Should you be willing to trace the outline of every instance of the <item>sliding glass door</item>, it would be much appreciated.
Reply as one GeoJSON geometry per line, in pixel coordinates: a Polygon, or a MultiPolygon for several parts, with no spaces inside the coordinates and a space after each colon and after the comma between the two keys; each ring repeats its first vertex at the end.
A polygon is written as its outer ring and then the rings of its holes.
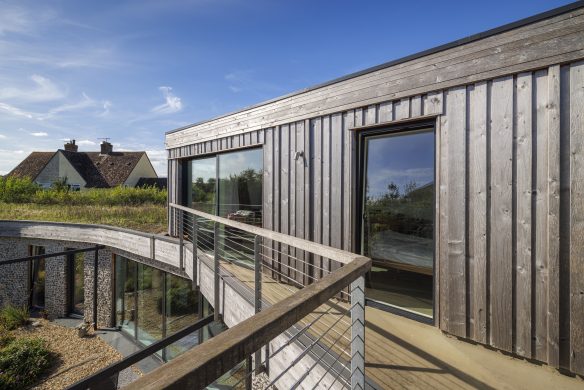
{"type": "Polygon", "coordinates": [[[434,133],[432,128],[410,132],[366,134],[362,139],[363,172],[362,195],[362,236],[361,246],[363,253],[373,259],[373,267],[367,278],[366,296],[370,300],[428,317],[433,317],[434,230],[434,133]]]}
{"type": "Polygon", "coordinates": [[[69,255],[68,258],[69,284],[69,310],[71,314],[82,316],[84,312],[84,253],[76,253],[78,254],[69,255]]]}

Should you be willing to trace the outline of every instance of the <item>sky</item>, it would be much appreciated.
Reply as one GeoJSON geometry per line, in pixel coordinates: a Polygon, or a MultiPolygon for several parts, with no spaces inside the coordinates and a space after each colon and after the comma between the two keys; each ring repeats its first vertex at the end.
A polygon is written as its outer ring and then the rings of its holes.
{"type": "Polygon", "coordinates": [[[408,1],[229,0],[41,1],[0,1],[0,174],[6,174],[32,151],[53,151],[63,146],[65,140],[75,139],[83,152],[99,150],[100,138],[110,138],[115,150],[146,150],[159,174],[166,177],[164,132],[226,113],[445,43],[569,3],[555,0],[480,1],[408,1]]]}

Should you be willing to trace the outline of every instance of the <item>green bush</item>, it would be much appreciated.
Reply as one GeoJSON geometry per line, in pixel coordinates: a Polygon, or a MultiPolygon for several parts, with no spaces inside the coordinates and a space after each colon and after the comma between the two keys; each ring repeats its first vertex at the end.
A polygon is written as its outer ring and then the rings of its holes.
{"type": "Polygon", "coordinates": [[[70,205],[135,206],[149,204],[165,205],[167,200],[167,191],[152,187],[141,187],[137,188],[120,186],[112,188],[94,188],[81,191],[70,191],[67,182],[66,178],[55,180],[49,189],[44,189],[27,178],[0,177],[0,201],[7,203],[30,203],[54,205],[70,205]]]}
{"type": "Polygon", "coordinates": [[[35,194],[41,187],[37,184],[33,182],[28,178],[0,177],[0,200],[9,203],[20,203],[31,202],[35,194]]]}
{"type": "Polygon", "coordinates": [[[9,305],[4,307],[0,311],[0,324],[4,329],[9,330],[13,330],[18,328],[27,324],[29,319],[29,310],[25,307],[20,308],[9,305]]]}
{"type": "Polygon", "coordinates": [[[41,375],[51,366],[52,355],[50,351],[47,347],[45,341],[39,338],[22,338],[14,340],[0,350],[0,389],[22,389],[27,388],[38,380],[41,375]]]}

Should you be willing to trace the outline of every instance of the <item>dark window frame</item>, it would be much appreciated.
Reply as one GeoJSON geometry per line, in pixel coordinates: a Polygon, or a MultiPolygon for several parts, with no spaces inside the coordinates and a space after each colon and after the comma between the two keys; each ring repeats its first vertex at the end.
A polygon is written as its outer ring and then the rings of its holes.
{"type": "MultiPolygon", "coordinates": [[[[438,128],[436,124],[436,118],[418,121],[414,121],[401,124],[391,125],[391,123],[361,130],[353,129],[356,133],[357,153],[356,152],[357,173],[353,182],[353,188],[357,189],[356,194],[355,209],[353,213],[355,223],[354,224],[353,238],[355,245],[355,253],[363,253],[362,242],[362,228],[364,192],[365,166],[365,145],[368,138],[378,136],[396,134],[405,134],[423,130],[431,130],[434,135],[434,196],[433,205],[437,205],[437,196],[436,179],[438,175],[435,164],[437,153],[436,133],[438,128]]],[[[365,296],[366,305],[372,307],[434,326],[438,326],[437,310],[439,297],[436,294],[436,285],[439,259],[436,252],[436,240],[439,239],[437,222],[434,218],[434,231],[433,238],[434,242],[433,253],[433,273],[432,277],[433,281],[432,296],[433,313],[432,318],[419,314],[391,305],[369,299],[365,296]]]]}

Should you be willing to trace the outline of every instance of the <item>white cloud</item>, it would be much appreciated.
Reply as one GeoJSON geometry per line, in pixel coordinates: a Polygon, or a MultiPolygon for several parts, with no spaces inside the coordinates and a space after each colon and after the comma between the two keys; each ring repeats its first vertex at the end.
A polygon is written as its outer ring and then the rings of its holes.
{"type": "Polygon", "coordinates": [[[5,135],[1,134],[0,135],[0,139],[6,139],[7,137],[5,135]]]}
{"type": "Polygon", "coordinates": [[[46,132],[34,132],[30,133],[32,136],[37,137],[44,137],[48,136],[48,133],[46,132]]]}
{"type": "Polygon", "coordinates": [[[66,96],[65,92],[56,85],[49,79],[34,73],[30,78],[35,85],[33,88],[19,87],[12,87],[0,88],[0,99],[7,100],[15,100],[29,102],[36,102],[49,101],[61,99],[66,96]]]}
{"type": "Polygon", "coordinates": [[[181,111],[183,107],[181,99],[172,93],[172,87],[162,86],[158,88],[162,93],[162,94],[165,99],[165,103],[162,104],[153,108],[151,111],[156,114],[170,114],[175,113],[181,111]]]}
{"type": "Polygon", "coordinates": [[[14,106],[4,103],[0,102],[0,110],[8,113],[12,115],[21,117],[25,117],[29,119],[32,119],[37,115],[33,113],[23,110],[20,109],[14,106]]]}
{"type": "Polygon", "coordinates": [[[167,177],[167,150],[147,150],[146,152],[155,170],[160,177],[167,177]]]}
{"type": "Polygon", "coordinates": [[[81,141],[76,141],[77,144],[81,146],[89,146],[96,145],[96,142],[89,140],[79,140],[81,141]]]}

